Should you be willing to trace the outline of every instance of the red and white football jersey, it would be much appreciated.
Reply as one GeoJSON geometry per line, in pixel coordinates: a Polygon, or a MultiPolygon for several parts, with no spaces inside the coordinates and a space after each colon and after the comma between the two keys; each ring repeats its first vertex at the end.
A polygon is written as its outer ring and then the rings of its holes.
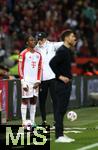
{"type": "Polygon", "coordinates": [[[20,78],[20,79],[24,79],[24,81],[29,82],[33,82],[33,83],[37,82],[41,80],[42,64],[42,58],[40,53],[35,51],[34,52],[30,52],[28,48],[27,48],[21,52],[19,56],[18,71],[20,78]]]}

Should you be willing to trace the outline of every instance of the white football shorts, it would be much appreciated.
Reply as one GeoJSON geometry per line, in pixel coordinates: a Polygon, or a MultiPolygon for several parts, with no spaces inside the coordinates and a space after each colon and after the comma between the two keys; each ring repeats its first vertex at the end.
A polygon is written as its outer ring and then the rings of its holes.
{"type": "Polygon", "coordinates": [[[22,98],[31,98],[35,96],[38,97],[39,88],[38,90],[38,88],[36,89],[33,88],[34,84],[35,83],[31,83],[27,82],[24,84],[27,85],[28,91],[26,91],[23,89],[24,85],[22,84],[21,83],[22,93],[22,98]]]}

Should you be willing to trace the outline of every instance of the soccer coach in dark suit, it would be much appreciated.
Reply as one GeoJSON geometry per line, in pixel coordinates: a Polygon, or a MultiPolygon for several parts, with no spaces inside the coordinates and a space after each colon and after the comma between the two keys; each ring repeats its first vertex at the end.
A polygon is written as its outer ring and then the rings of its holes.
{"type": "Polygon", "coordinates": [[[56,142],[65,142],[69,143],[75,140],[63,135],[63,121],[65,113],[66,113],[69,101],[72,87],[72,82],[71,65],[71,47],[73,47],[76,43],[76,37],[75,33],[71,30],[67,30],[62,33],[61,37],[64,42],[64,43],[58,50],[55,55],[50,62],[50,66],[55,74],[56,74],[56,90],[55,88],[56,101],[55,106],[56,104],[56,126],[55,130],[56,142]]]}

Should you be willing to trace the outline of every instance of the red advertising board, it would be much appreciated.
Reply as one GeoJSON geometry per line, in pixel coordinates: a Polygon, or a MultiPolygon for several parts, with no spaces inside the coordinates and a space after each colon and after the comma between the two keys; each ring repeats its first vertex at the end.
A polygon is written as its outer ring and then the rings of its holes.
{"type": "Polygon", "coordinates": [[[8,80],[0,80],[0,98],[1,112],[1,122],[2,124],[6,123],[8,116],[8,80]]]}

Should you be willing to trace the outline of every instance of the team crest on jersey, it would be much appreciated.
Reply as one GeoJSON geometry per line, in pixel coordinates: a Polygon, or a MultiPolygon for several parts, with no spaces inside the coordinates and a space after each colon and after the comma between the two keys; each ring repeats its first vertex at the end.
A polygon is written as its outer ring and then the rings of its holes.
{"type": "Polygon", "coordinates": [[[30,59],[33,57],[29,56],[30,59]]]}

